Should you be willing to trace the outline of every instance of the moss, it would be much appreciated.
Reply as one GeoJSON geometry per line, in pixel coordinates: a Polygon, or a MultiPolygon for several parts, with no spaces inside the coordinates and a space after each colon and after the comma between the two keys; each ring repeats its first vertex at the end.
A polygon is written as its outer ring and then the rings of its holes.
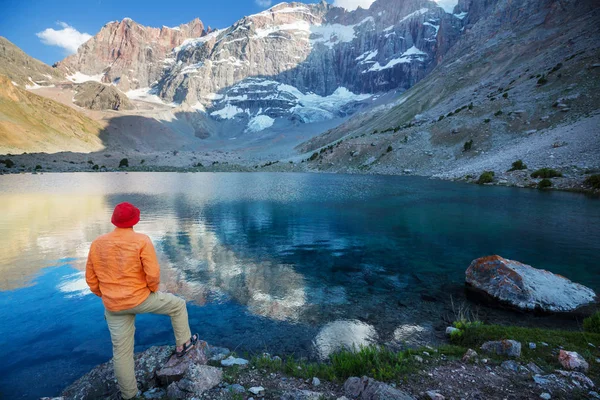
{"type": "Polygon", "coordinates": [[[549,168],[542,168],[533,172],[531,175],[532,178],[547,178],[562,177],[561,173],[553,169],[549,168]]]}
{"type": "Polygon", "coordinates": [[[473,141],[472,139],[464,143],[463,147],[463,151],[466,151],[464,152],[471,150],[471,149],[473,145],[473,141]]]}
{"type": "Polygon", "coordinates": [[[476,183],[479,184],[493,183],[493,178],[495,174],[493,171],[484,171],[479,177],[476,183]]]}
{"type": "Polygon", "coordinates": [[[545,178],[546,179],[542,179],[537,185],[537,188],[540,189],[544,189],[548,188],[552,186],[552,182],[549,179],[545,178]]]}
{"type": "Polygon", "coordinates": [[[119,164],[119,168],[126,167],[130,166],[129,165],[128,160],[127,158],[124,158],[120,160],[119,164]]]}
{"type": "Polygon", "coordinates": [[[599,311],[592,315],[593,316],[588,317],[583,320],[583,328],[585,332],[592,332],[590,333],[600,334],[600,311],[599,311]]]}
{"type": "Polygon", "coordinates": [[[600,189],[600,174],[595,174],[597,175],[592,175],[585,179],[584,181],[584,185],[590,187],[594,189],[600,189]]]}
{"type": "Polygon", "coordinates": [[[511,169],[507,170],[510,172],[510,171],[521,170],[527,169],[526,163],[525,165],[522,160],[518,160],[514,162],[513,161],[511,169]]]}

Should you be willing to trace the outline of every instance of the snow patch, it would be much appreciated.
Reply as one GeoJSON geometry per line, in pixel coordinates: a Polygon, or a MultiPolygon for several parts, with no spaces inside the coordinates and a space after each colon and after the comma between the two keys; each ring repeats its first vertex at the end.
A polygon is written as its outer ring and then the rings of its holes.
{"type": "Polygon", "coordinates": [[[462,12],[458,14],[453,14],[453,16],[455,16],[457,18],[461,19],[461,20],[465,18],[465,16],[469,13],[465,12],[462,12]]]}
{"type": "Polygon", "coordinates": [[[12,81],[11,82],[13,85],[18,87],[19,86],[16,82],[12,81]]]}
{"type": "Polygon", "coordinates": [[[426,53],[420,50],[414,45],[406,51],[398,58],[393,59],[389,61],[386,65],[382,66],[377,62],[367,70],[362,72],[362,73],[378,71],[391,68],[398,64],[405,63],[409,63],[413,61],[422,61],[423,58],[427,57],[426,53]]]}
{"type": "Polygon", "coordinates": [[[427,13],[430,10],[427,8],[422,8],[418,10],[409,14],[400,20],[398,23],[401,23],[407,20],[420,15],[427,13]]]}
{"type": "Polygon", "coordinates": [[[75,83],[81,83],[85,82],[90,81],[102,82],[102,78],[104,77],[104,73],[102,73],[95,75],[87,75],[78,71],[73,74],[74,75],[67,76],[67,79],[75,83]]]}
{"type": "Polygon", "coordinates": [[[174,106],[173,104],[169,104],[165,102],[157,95],[155,90],[151,88],[146,87],[128,91],[125,94],[129,99],[142,101],[164,105],[174,106]]]}
{"type": "Polygon", "coordinates": [[[180,45],[174,48],[173,51],[176,53],[187,49],[193,47],[201,46],[205,43],[212,39],[216,38],[219,34],[223,32],[223,30],[216,30],[208,34],[199,38],[193,38],[187,39],[180,45]]]}
{"type": "Polygon", "coordinates": [[[223,119],[232,119],[237,115],[244,112],[245,111],[237,107],[230,104],[227,104],[225,107],[219,110],[213,112],[209,115],[219,117],[223,119]]]}
{"type": "Polygon", "coordinates": [[[255,133],[271,127],[274,124],[275,120],[267,115],[258,115],[251,119],[248,124],[246,131],[249,132],[255,133]]]}

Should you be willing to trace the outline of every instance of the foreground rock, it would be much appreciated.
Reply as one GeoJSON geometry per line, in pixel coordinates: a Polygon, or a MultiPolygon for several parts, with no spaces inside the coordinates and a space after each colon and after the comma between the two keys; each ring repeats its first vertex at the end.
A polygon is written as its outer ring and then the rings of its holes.
{"type": "Polygon", "coordinates": [[[344,392],[347,397],[351,399],[372,400],[414,400],[414,397],[404,392],[394,388],[386,384],[367,377],[352,377],[347,379],[344,385],[344,392]]]}
{"type": "Polygon", "coordinates": [[[545,270],[537,269],[525,264],[495,255],[475,259],[466,271],[466,283],[478,292],[482,292],[501,302],[522,310],[535,310],[549,312],[569,312],[595,302],[597,298],[595,292],[591,289],[545,270]]]}
{"type": "Polygon", "coordinates": [[[513,340],[504,340],[500,341],[489,341],[484,343],[481,347],[482,350],[488,353],[512,357],[520,357],[521,353],[521,343],[517,341],[513,340]]]}
{"type": "Polygon", "coordinates": [[[587,372],[589,368],[589,365],[583,357],[576,352],[561,350],[559,351],[558,359],[561,364],[565,369],[583,372],[587,372]]]}

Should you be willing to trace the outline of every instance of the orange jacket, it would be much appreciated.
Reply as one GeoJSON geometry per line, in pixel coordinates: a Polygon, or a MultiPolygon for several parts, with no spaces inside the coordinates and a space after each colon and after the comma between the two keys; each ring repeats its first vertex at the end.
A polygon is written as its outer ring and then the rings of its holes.
{"type": "Polygon", "coordinates": [[[160,279],[160,269],[154,248],[150,239],[147,235],[134,232],[133,228],[116,228],[115,230],[96,239],[91,244],[86,267],[86,281],[92,292],[102,298],[105,308],[111,311],[119,311],[132,308],[142,303],[148,297],[150,293],[158,290],[160,279]]]}

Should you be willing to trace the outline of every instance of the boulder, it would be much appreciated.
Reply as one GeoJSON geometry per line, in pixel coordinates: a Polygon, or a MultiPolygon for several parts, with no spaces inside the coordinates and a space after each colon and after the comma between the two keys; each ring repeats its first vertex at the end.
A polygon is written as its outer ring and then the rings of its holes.
{"type": "Polygon", "coordinates": [[[206,346],[206,342],[200,341],[197,345],[182,357],[178,357],[174,353],[163,367],[156,371],[156,376],[159,382],[165,386],[182,379],[192,365],[202,365],[207,363],[207,357],[204,350],[206,346]]]}
{"type": "Polygon", "coordinates": [[[372,400],[415,400],[414,397],[404,392],[394,388],[386,384],[367,377],[350,377],[344,384],[344,392],[347,397],[351,399],[372,400]]]}
{"type": "Polygon", "coordinates": [[[221,360],[221,365],[224,366],[228,367],[236,365],[244,366],[248,364],[248,360],[247,360],[240,358],[236,358],[232,356],[230,356],[225,359],[221,360]]]}
{"type": "Polygon", "coordinates": [[[324,398],[323,393],[306,390],[295,389],[293,390],[286,391],[281,395],[280,400],[319,400],[324,398]]]}
{"type": "Polygon", "coordinates": [[[463,362],[468,362],[473,360],[474,361],[478,356],[477,352],[472,349],[468,349],[463,356],[462,359],[463,362]]]}
{"type": "Polygon", "coordinates": [[[167,396],[172,399],[184,399],[193,398],[199,396],[206,391],[211,389],[221,383],[222,379],[222,369],[206,365],[191,364],[187,370],[183,378],[176,382],[171,383],[167,389],[167,396]]]}
{"type": "Polygon", "coordinates": [[[483,293],[504,304],[523,310],[535,310],[547,312],[569,312],[597,301],[596,293],[591,289],[571,281],[566,278],[548,271],[534,268],[528,265],[495,255],[476,259],[471,263],[466,272],[466,285],[478,292],[483,293]]]}
{"type": "Polygon", "coordinates": [[[565,369],[583,372],[587,372],[589,368],[589,364],[587,362],[582,356],[575,352],[560,350],[558,357],[558,359],[561,364],[565,369]]]}
{"type": "Polygon", "coordinates": [[[481,350],[486,351],[484,352],[500,355],[512,357],[520,357],[521,353],[521,343],[517,341],[513,340],[504,340],[500,341],[490,341],[486,342],[481,346],[481,350]]]}
{"type": "MultiPolygon", "coordinates": [[[[74,398],[81,400],[105,398],[116,395],[119,391],[116,381],[112,360],[98,366],[65,389],[61,395],[69,399],[74,398]]],[[[134,356],[136,379],[141,390],[144,391],[156,385],[155,378],[156,371],[169,360],[174,348],[171,346],[154,346],[134,356]]]]}

